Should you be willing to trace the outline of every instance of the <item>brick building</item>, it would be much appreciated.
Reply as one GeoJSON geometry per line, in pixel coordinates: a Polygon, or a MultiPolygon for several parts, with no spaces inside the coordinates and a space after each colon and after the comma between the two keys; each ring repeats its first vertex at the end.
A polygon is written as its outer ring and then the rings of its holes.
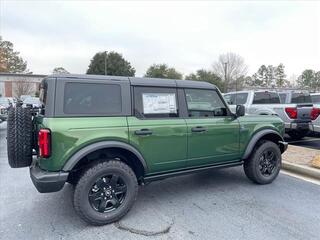
{"type": "Polygon", "coordinates": [[[19,97],[19,95],[30,95],[34,96],[38,90],[39,89],[39,85],[41,81],[46,75],[32,74],[22,74],[8,73],[4,73],[0,72],[0,96],[9,97],[19,97]]]}

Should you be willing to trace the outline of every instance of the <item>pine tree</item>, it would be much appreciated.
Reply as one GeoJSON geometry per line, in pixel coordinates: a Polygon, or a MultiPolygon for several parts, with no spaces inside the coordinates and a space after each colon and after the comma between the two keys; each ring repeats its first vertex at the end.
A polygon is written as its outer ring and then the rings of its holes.
{"type": "Polygon", "coordinates": [[[286,79],[286,75],[284,70],[284,66],[281,62],[276,68],[275,71],[275,75],[276,85],[279,87],[283,87],[286,83],[287,82],[286,79]]]}

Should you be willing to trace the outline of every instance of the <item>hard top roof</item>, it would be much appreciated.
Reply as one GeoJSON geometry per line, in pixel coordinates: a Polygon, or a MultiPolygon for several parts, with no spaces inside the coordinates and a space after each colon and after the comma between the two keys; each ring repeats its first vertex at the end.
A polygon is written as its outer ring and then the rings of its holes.
{"type": "Polygon", "coordinates": [[[210,83],[202,81],[184,80],[170,79],[152,78],[130,77],[118,76],[100,75],[96,75],[74,74],[55,74],[47,77],[48,79],[53,78],[61,78],[80,79],[84,79],[88,81],[93,80],[100,80],[107,81],[105,80],[116,81],[121,81],[128,82],[132,85],[137,86],[148,86],[153,87],[151,86],[160,87],[177,87],[192,88],[213,89],[217,89],[216,86],[210,83]]]}

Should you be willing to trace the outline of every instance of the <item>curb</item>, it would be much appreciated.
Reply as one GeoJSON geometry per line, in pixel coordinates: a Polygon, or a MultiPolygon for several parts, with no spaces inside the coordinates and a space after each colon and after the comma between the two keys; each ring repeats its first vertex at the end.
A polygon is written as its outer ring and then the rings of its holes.
{"type": "Polygon", "coordinates": [[[308,177],[314,178],[320,180],[320,170],[304,165],[300,165],[292,163],[286,161],[282,161],[282,169],[293,172],[299,174],[304,175],[308,177]]]}

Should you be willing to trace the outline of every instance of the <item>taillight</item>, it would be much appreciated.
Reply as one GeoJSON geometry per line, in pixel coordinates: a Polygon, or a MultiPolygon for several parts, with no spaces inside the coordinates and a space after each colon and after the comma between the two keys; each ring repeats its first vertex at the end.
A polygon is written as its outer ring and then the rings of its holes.
{"type": "Polygon", "coordinates": [[[38,136],[39,155],[39,156],[43,158],[47,158],[50,157],[51,153],[51,131],[48,129],[40,129],[38,136]]]}
{"type": "Polygon", "coordinates": [[[297,117],[297,109],[293,107],[287,107],[286,106],[285,111],[289,117],[289,118],[294,119],[298,118],[297,117]]]}
{"type": "Polygon", "coordinates": [[[313,120],[317,119],[320,114],[320,109],[318,108],[312,108],[312,109],[310,114],[311,120],[313,120]]]}

